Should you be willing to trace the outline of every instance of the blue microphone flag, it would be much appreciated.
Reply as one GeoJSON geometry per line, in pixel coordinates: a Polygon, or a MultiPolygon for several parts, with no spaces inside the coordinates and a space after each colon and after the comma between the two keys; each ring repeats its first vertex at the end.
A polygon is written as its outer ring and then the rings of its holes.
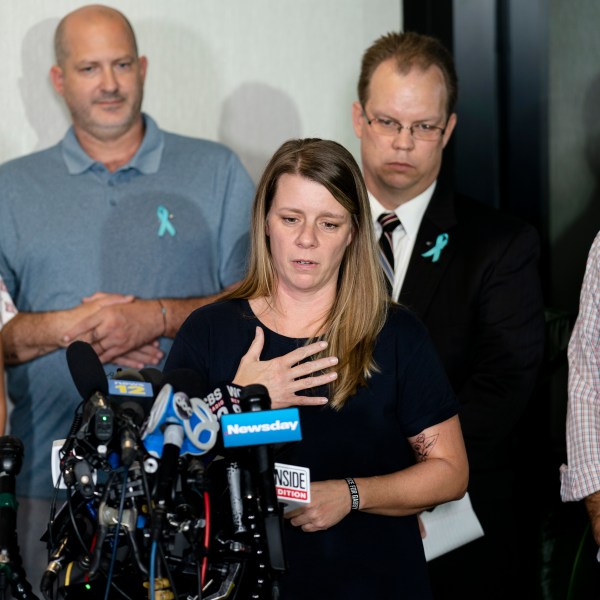
{"type": "Polygon", "coordinates": [[[226,414],[221,417],[221,424],[224,447],[228,448],[298,441],[302,439],[298,408],[290,408],[226,414]]]}

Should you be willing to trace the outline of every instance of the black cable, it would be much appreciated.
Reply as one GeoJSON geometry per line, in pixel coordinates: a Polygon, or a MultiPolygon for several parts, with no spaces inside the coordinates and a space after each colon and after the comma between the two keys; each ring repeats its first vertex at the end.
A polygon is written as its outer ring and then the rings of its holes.
{"type": "MultiPolygon", "coordinates": [[[[74,494],[67,499],[68,506],[70,519],[72,524],[74,533],[76,537],[80,544],[86,558],[90,559],[90,552],[82,536],[77,523],[76,519],[76,515],[73,510],[72,501],[74,494]]],[[[78,508],[87,503],[83,498],[82,501],[78,508]]]]}
{"type": "MultiPolygon", "coordinates": [[[[106,534],[106,528],[100,521],[100,514],[98,520],[96,543],[88,571],[90,577],[93,577],[99,569],[102,552],[102,547],[106,534]]],[[[112,471],[109,475],[101,498],[99,503],[99,507],[106,503],[112,483],[116,473],[116,471],[112,471]]]]}
{"type": "Polygon", "coordinates": [[[175,583],[170,570],[164,554],[164,550],[161,542],[159,539],[158,544],[158,550],[161,560],[165,567],[166,575],[169,580],[170,586],[175,598],[178,598],[178,592],[177,594],[175,583]]]}
{"type": "Polygon", "coordinates": [[[126,467],[123,471],[123,475],[122,490],[118,514],[117,521],[115,528],[115,532],[113,536],[113,549],[110,566],[108,573],[104,600],[108,600],[108,595],[114,571],[114,564],[115,564],[118,546],[118,539],[122,521],[127,488],[128,470],[126,467]]]}
{"type": "Polygon", "coordinates": [[[62,477],[62,470],[57,482],[55,482],[54,492],[51,500],[49,521],[48,526],[48,541],[47,543],[48,549],[53,549],[57,543],[53,538],[53,526],[56,515],[56,502],[58,497],[60,480],[62,477]]]}

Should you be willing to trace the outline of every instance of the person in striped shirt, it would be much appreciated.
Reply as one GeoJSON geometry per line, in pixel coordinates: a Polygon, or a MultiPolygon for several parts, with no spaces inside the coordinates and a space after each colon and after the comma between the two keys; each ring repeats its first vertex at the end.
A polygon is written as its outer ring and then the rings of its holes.
{"type": "Polygon", "coordinates": [[[566,425],[567,463],[560,466],[561,484],[561,497],[563,502],[583,500],[588,513],[595,541],[600,547],[600,232],[598,232],[589,251],[580,297],[579,311],[568,347],[568,400],[566,425]]]}

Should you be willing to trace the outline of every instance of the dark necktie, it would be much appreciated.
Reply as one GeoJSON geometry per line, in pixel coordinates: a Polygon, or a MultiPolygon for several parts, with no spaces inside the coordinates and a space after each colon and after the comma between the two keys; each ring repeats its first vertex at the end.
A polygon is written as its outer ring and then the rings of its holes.
{"type": "Polygon", "coordinates": [[[386,277],[389,293],[391,294],[393,288],[394,276],[394,258],[392,236],[393,231],[401,223],[395,213],[383,213],[377,218],[382,228],[382,233],[379,239],[379,244],[381,257],[381,261],[386,277]]]}

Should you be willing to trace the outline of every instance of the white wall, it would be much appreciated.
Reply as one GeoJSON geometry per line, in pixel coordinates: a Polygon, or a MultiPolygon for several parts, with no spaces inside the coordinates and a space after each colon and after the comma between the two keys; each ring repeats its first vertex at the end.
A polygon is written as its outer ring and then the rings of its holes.
{"type": "MultiPolygon", "coordinates": [[[[401,28],[401,0],[115,0],[106,3],[124,12],[136,30],[140,52],[148,57],[149,65],[144,108],[165,130],[222,141],[238,152],[255,181],[269,157],[285,138],[313,136],[333,139],[347,146],[358,159],[358,144],[351,127],[350,106],[356,95],[356,83],[362,52],[378,35],[401,28]]],[[[90,2],[71,0],[2,0],[0,7],[0,54],[2,58],[0,94],[0,162],[52,145],[61,138],[70,121],[59,97],[54,93],[47,74],[53,61],[52,36],[58,20],[72,9],[90,2]]]]}

